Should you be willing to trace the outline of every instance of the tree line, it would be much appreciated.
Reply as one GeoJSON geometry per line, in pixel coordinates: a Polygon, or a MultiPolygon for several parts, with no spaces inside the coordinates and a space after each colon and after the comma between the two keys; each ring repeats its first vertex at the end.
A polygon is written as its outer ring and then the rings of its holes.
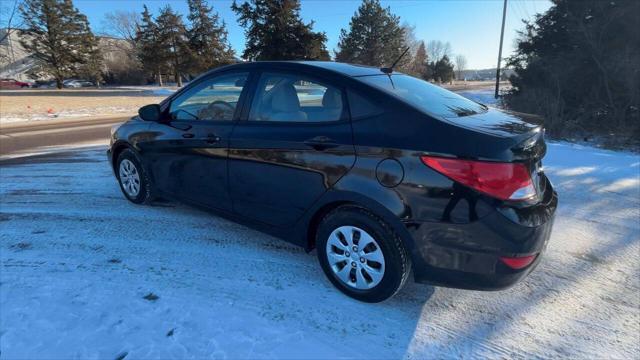
{"type": "MultiPolygon", "coordinates": [[[[45,74],[55,78],[59,88],[68,76],[81,76],[99,82],[105,78],[112,83],[131,81],[164,83],[168,74],[180,87],[184,79],[190,79],[208,69],[239,61],[227,38],[226,25],[206,0],[187,0],[189,10],[186,19],[167,4],[154,16],[145,4],[140,14],[134,11],[117,11],[106,14],[104,22],[109,34],[123,40],[125,45],[119,53],[125,55],[112,60],[106,69],[97,37],[92,32],[86,17],[73,6],[72,0],[24,0],[20,7],[28,36],[22,37],[21,43],[38,60],[37,76],[45,74]]],[[[381,67],[391,65],[406,49],[410,49],[398,64],[399,70],[428,80],[448,82],[465,70],[466,60],[463,55],[458,55],[454,66],[450,44],[439,41],[424,42],[416,39],[413,27],[400,23],[400,18],[375,0],[363,0],[350,21],[349,28],[341,31],[338,48],[334,50],[336,61],[381,67]]],[[[300,16],[301,0],[244,0],[232,2],[231,8],[237,16],[237,21],[244,29],[246,40],[242,58],[250,61],[263,60],[331,60],[327,45],[327,35],[323,32],[314,31],[314,22],[305,23],[300,16]]],[[[120,41],[115,41],[116,46],[122,46],[120,41]]]]}
{"type": "Polygon", "coordinates": [[[505,98],[506,105],[518,111],[540,114],[552,135],[573,137],[581,133],[586,140],[594,136],[603,137],[605,142],[619,147],[631,144],[640,145],[640,32],[637,25],[640,13],[640,2],[635,0],[604,1],[594,0],[577,1],[555,0],[553,6],[546,12],[527,23],[518,40],[515,54],[507,59],[507,64],[516,71],[510,80],[514,88],[505,98]]]}

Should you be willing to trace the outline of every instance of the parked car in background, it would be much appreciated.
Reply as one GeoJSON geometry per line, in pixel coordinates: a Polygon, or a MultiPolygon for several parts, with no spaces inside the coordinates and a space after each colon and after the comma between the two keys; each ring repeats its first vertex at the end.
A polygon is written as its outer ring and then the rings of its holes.
{"type": "MultiPolygon", "coordinates": [[[[465,289],[492,290],[509,287],[530,273],[539,262],[551,233],[558,197],[541,166],[546,150],[542,127],[531,122],[530,116],[489,108],[422,80],[384,69],[329,62],[306,62],[259,62],[230,65],[208,72],[160,103],[141,107],[138,116],[113,129],[108,157],[125,198],[135,203],[150,203],[155,196],[180,199],[209,209],[285,239],[308,250],[316,249],[323,272],[338,289],[357,300],[376,302],[385,300],[400,290],[413,272],[415,281],[465,289]]],[[[285,266],[282,271],[296,271],[285,266]]]]}
{"type": "Polygon", "coordinates": [[[70,80],[65,80],[63,83],[63,87],[68,88],[75,88],[90,87],[94,87],[95,85],[96,84],[90,81],[86,80],[68,79],[70,80]]]}
{"type": "Polygon", "coordinates": [[[54,88],[56,87],[56,83],[55,81],[47,80],[37,80],[34,85],[35,88],[45,89],[46,88],[54,88]]]}
{"type": "Polygon", "coordinates": [[[33,83],[20,81],[13,79],[7,78],[3,78],[5,79],[0,79],[0,88],[5,89],[15,89],[19,88],[23,89],[25,88],[29,88],[33,86],[33,83]]]}

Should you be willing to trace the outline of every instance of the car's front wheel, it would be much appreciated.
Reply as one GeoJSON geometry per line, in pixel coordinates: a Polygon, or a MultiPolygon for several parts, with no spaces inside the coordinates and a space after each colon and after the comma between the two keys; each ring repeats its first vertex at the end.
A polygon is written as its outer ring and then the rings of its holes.
{"type": "Polygon", "coordinates": [[[116,172],[120,187],[123,193],[127,199],[136,204],[149,203],[154,197],[152,191],[152,185],[136,153],[130,149],[126,149],[117,157],[116,168],[116,172]]]}
{"type": "Polygon", "coordinates": [[[323,270],[333,285],[347,295],[361,301],[370,302],[379,302],[387,299],[397,293],[405,285],[411,266],[410,258],[402,241],[386,222],[370,212],[362,208],[353,206],[341,206],[328,214],[323,220],[318,229],[316,241],[318,257],[323,270]]]}

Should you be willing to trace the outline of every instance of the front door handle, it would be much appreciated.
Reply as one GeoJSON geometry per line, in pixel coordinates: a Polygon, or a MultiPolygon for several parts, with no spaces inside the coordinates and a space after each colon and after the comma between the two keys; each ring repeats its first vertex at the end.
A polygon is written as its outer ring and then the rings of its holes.
{"type": "Polygon", "coordinates": [[[184,133],[183,132],[182,137],[185,138],[189,139],[194,137],[194,134],[192,133],[184,133]]]}
{"type": "Polygon", "coordinates": [[[169,122],[168,125],[174,128],[179,130],[186,131],[190,130],[193,127],[189,124],[185,123],[173,122],[169,122]]]}

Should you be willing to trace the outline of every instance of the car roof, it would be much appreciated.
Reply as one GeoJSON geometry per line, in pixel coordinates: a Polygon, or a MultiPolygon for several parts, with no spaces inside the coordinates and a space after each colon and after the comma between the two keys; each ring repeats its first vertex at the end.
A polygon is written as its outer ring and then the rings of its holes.
{"type": "MultiPolygon", "coordinates": [[[[379,75],[383,74],[379,68],[368,66],[328,61],[256,61],[254,62],[246,62],[233,64],[226,67],[227,68],[254,68],[267,69],[270,67],[285,68],[289,68],[292,70],[302,67],[321,69],[347,76],[353,77],[373,75],[379,75]]],[[[218,69],[213,69],[212,72],[218,69]]]]}
{"type": "Polygon", "coordinates": [[[298,61],[298,63],[329,70],[340,73],[344,75],[351,76],[357,76],[378,75],[383,74],[380,69],[375,67],[362,65],[345,63],[329,61],[298,61]]]}

